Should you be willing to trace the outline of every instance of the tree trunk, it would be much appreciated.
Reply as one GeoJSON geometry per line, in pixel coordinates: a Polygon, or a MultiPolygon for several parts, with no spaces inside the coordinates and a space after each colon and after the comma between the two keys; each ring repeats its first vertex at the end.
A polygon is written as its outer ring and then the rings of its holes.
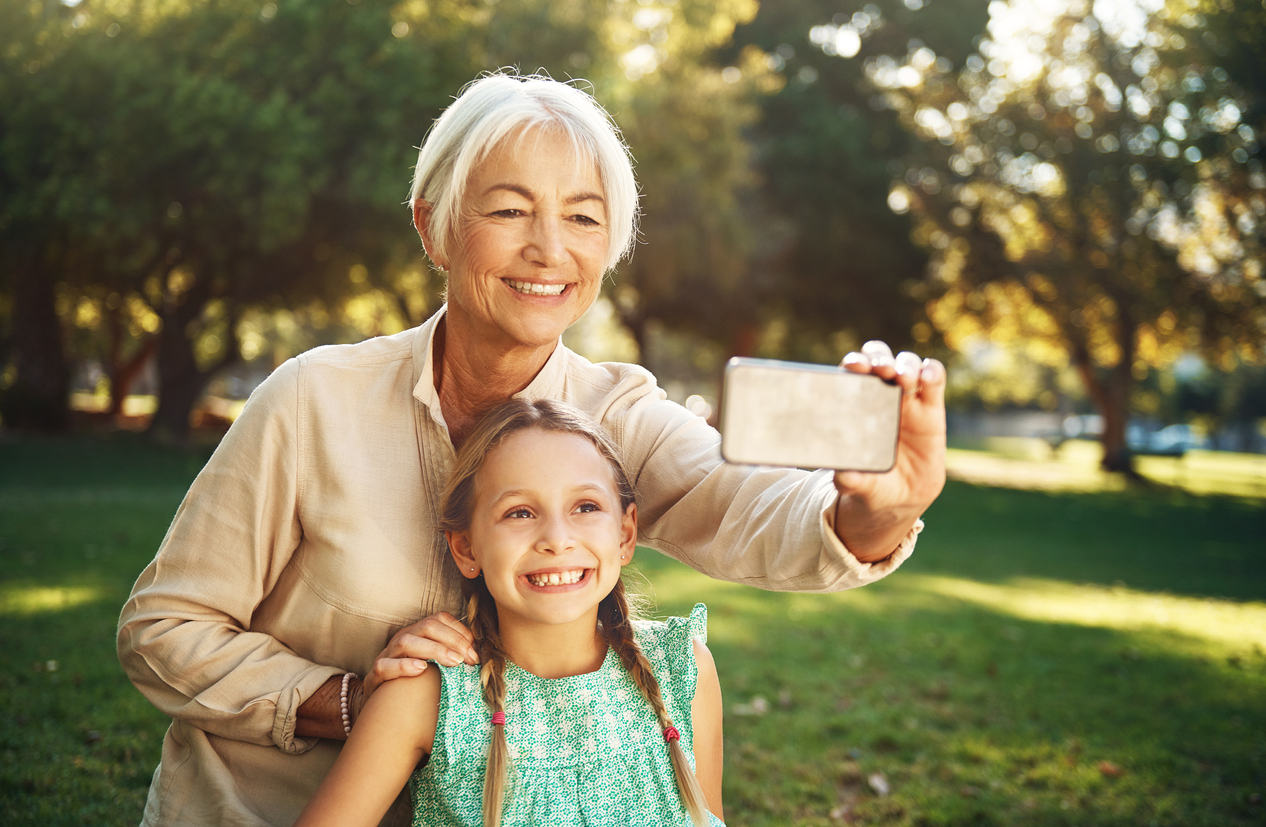
{"type": "Polygon", "coordinates": [[[1133,380],[1132,373],[1135,331],[1132,319],[1122,306],[1118,304],[1118,342],[1121,354],[1117,364],[1110,369],[1106,378],[1101,378],[1095,371],[1088,347],[1083,341],[1075,341],[1072,346],[1074,362],[1089,394],[1103,419],[1103,432],[1100,438],[1103,453],[1100,466],[1105,471],[1124,474],[1128,480],[1135,481],[1142,479],[1134,468],[1133,457],[1126,439],[1129,416],[1129,396],[1133,380]]]}
{"type": "Polygon", "coordinates": [[[176,324],[174,319],[166,321],[158,336],[157,363],[159,379],[159,394],[158,405],[148,429],[150,436],[160,441],[180,442],[188,438],[190,427],[190,415],[206,379],[198,369],[192,343],[184,334],[183,325],[176,324]]]}
{"type": "Polygon", "coordinates": [[[65,356],[62,332],[55,305],[55,279],[36,243],[19,243],[4,255],[3,265],[12,284],[13,353],[16,378],[13,384],[0,395],[0,413],[7,427],[34,430],[59,431],[69,428],[69,404],[70,370],[65,356]]]}
{"type": "Polygon", "coordinates": [[[159,342],[159,337],[155,335],[147,337],[138,349],[131,357],[126,359],[122,358],[123,326],[119,311],[115,310],[110,312],[110,348],[107,364],[108,375],[110,380],[110,401],[107,413],[111,419],[116,421],[122,415],[124,403],[134,382],[156,350],[159,342]]]}

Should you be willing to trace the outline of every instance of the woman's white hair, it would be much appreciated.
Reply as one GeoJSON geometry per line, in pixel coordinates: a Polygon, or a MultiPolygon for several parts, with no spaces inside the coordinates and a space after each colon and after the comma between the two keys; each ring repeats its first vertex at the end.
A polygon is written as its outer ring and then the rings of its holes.
{"type": "Polygon", "coordinates": [[[449,258],[446,247],[452,240],[467,183],[474,168],[507,137],[538,127],[558,128],[569,139],[577,158],[595,161],[602,181],[610,239],[603,269],[610,271],[633,248],[638,210],[638,195],[630,155],[612,119],[590,94],[572,85],[539,75],[523,76],[497,72],[471,82],[435,122],[421,145],[410,194],[410,206],[420,198],[431,206],[429,225],[433,259],[449,258]]]}

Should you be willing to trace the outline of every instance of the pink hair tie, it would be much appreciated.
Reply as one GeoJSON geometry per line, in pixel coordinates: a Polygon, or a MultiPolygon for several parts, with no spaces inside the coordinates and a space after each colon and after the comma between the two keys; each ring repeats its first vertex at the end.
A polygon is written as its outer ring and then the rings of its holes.
{"type": "Polygon", "coordinates": [[[492,714],[492,725],[504,725],[506,721],[506,716],[504,711],[498,711],[492,714]]]}
{"type": "Polygon", "coordinates": [[[664,731],[665,740],[669,742],[678,740],[680,739],[680,735],[677,729],[673,726],[669,726],[664,731]]]}

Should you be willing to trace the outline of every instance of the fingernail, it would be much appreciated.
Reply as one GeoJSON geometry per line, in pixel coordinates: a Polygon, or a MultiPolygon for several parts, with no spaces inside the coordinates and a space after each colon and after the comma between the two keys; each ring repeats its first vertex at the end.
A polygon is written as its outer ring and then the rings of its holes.
{"type": "Polygon", "coordinates": [[[420,672],[424,671],[427,667],[427,663],[425,661],[414,659],[412,662],[413,666],[420,672]]]}
{"type": "Polygon", "coordinates": [[[846,365],[859,364],[867,361],[867,357],[865,355],[853,352],[851,352],[845,356],[843,362],[846,365]]]}
{"type": "Polygon", "coordinates": [[[925,365],[920,372],[920,377],[923,382],[931,382],[935,381],[937,377],[937,373],[935,369],[932,365],[925,365]]]}
{"type": "Polygon", "coordinates": [[[473,648],[468,650],[467,657],[468,661],[472,664],[478,663],[478,654],[473,648]]]}

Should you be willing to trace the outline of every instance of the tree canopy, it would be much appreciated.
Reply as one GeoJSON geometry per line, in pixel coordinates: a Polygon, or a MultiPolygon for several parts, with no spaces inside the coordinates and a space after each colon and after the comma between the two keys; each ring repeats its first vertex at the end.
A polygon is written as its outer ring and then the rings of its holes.
{"type": "Polygon", "coordinates": [[[1132,385],[1152,368],[1169,365],[1186,351],[1199,351],[1218,364],[1258,360],[1266,333],[1266,280],[1260,255],[1266,206],[1257,127],[1248,121],[1261,99],[1225,67],[1248,65],[1231,41],[1213,34],[1198,6],[1091,6],[1078,0],[1058,9],[1022,0],[993,4],[987,37],[957,71],[926,45],[865,64],[871,81],[924,144],[923,162],[910,165],[889,196],[892,209],[917,217],[916,238],[932,256],[930,316],[954,346],[981,333],[1001,341],[1044,342],[1051,359],[1071,358],[1104,419],[1104,468],[1131,471],[1126,431],[1132,385]]]}

